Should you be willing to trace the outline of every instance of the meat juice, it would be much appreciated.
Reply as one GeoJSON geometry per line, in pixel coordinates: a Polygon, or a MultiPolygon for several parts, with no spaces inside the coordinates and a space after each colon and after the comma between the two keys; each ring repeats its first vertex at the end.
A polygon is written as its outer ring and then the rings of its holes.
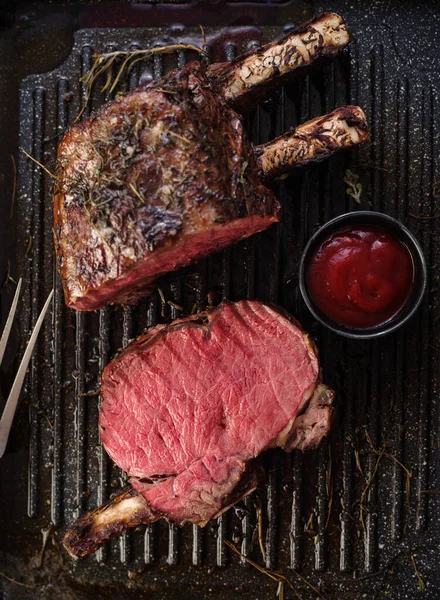
{"type": "Polygon", "coordinates": [[[402,309],[409,297],[414,279],[414,267],[412,257],[407,247],[395,237],[380,227],[370,226],[356,226],[351,228],[344,228],[330,235],[315,251],[311,257],[307,271],[307,284],[310,295],[318,308],[338,324],[359,329],[364,329],[380,325],[390,320],[402,309]]]}

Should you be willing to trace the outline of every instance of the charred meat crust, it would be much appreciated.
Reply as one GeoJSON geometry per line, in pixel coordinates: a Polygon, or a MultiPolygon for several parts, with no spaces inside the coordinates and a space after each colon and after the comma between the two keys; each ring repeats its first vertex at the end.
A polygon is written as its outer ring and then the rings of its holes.
{"type": "Polygon", "coordinates": [[[324,384],[320,383],[316,388],[312,396],[305,405],[303,412],[296,417],[286,445],[285,449],[289,451],[295,449],[303,450],[316,448],[327,434],[330,430],[332,418],[333,410],[332,406],[335,394],[333,390],[328,387],[324,384]]]}
{"type": "Polygon", "coordinates": [[[278,220],[279,205],[272,191],[262,185],[252,147],[246,136],[239,116],[216,96],[205,77],[203,64],[190,63],[106,106],[96,115],[72,127],[59,144],[57,174],[58,179],[54,197],[54,230],[55,246],[67,304],[80,310],[93,310],[108,303],[129,299],[148,286],[161,273],[175,269],[267,227],[278,220]]]}
{"type": "Polygon", "coordinates": [[[261,100],[265,98],[272,88],[281,86],[294,74],[298,76],[304,73],[305,69],[321,64],[325,59],[333,57],[349,44],[349,36],[344,21],[338,14],[325,12],[315,16],[309,21],[296,28],[280,39],[269,43],[257,50],[252,50],[227,63],[217,63],[209,66],[207,72],[212,84],[232,107],[239,112],[248,112],[261,100]]]}
{"type": "Polygon", "coordinates": [[[299,126],[292,132],[287,133],[265,144],[255,148],[255,153],[263,176],[266,180],[285,177],[294,168],[304,166],[322,161],[337,151],[350,148],[368,139],[368,128],[366,118],[361,108],[353,105],[336,108],[331,114],[318,117],[299,126]]]}

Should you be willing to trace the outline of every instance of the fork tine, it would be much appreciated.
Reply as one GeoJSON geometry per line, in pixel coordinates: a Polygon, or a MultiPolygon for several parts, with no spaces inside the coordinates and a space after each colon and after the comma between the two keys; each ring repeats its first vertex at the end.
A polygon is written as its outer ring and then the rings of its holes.
{"type": "Polygon", "coordinates": [[[20,277],[16,290],[10,310],[8,316],[5,327],[0,340],[0,366],[2,361],[4,354],[6,346],[10,333],[18,302],[22,283],[22,279],[20,277]]]}
{"type": "Polygon", "coordinates": [[[43,321],[53,296],[54,291],[52,290],[40,314],[31,336],[13,384],[0,421],[0,458],[3,456],[6,446],[12,422],[23,383],[31,356],[43,321]]]}

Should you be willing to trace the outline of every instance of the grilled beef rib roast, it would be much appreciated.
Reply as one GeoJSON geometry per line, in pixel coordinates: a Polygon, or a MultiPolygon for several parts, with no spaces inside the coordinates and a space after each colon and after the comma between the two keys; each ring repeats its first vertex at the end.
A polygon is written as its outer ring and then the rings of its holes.
{"type": "Polygon", "coordinates": [[[80,518],[65,535],[64,544],[70,555],[77,559],[95,550],[105,541],[128,527],[164,518],[179,524],[189,522],[203,526],[255,488],[263,477],[256,458],[268,448],[303,449],[316,446],[329,431],[333,392],[321,383],[317,351],[307,334],[288,316],[258,301],[242,301],[237,303],[224,303],[215,309],[152,328],[120,353],[103,371],[101,392],[100,433],[103,446],[114,461],[129,474],[132,488],[123,492],[104,506],[80,518]]]}
{"type": "Polygon", "coordinates": [[[264,181],[285,173],[287,169],[324,158],[337,150],[358,144],[368,136],[365,116],[359,107],[342,107],[330,114],[303,125],[295,131],[254,150],[246,136],[240,118],[230,106],[246,108],[271,86],[325,56],[331,56],[348,44],[348,34],[340,16],[326,13],[282,39],[229,63],[209,66],[191,63],[107,105],[98,113],[73,126],[59,144],[56,187],[54,197],[54,240],[67,306],[80,310],[94,310],[110,303],[127,303],[146,293],[156,277],[207,255],[266,228],[279,220],[279,203],[264,181]]]}

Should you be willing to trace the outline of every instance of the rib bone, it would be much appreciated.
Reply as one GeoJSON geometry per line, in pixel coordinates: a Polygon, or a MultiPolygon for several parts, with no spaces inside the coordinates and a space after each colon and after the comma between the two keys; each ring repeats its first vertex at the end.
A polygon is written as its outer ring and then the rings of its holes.
{"type": "Polygon", "coordinates": [[[299,126],[293,132],[289,132],[265,144],[255,147],[258,163],[266,178],[284,178],[295,167],[299,167],[326,159],[338,150],[350,148],[368,139],[368,129],[365,115],[361,108],[356,106],[345,106],[338,108],[328,115],[318,117],[299,126]]]}
{"type": "Polygon", "coordinates": [[[63,540],[63,545],[71,557],[75,559],[83,558],[89,554],[96,551],[102,544],[131,527],[156,521],[161,515],[153,511],[142,495],[130,487],[125,489],[112,499],[100,507],[84,515],[74,523],[66,533],[63,540]]]}
{"type": "Polygon", "coordinates": [[[285,79],[293,74],[300,74],[304,68],[310,66],[325,57],[332,57],[346,47],[349,42],[349,36],[343,19],[335,13],[323,13],[277,41],[272,42],[257,50],[253,50],[228,63],[218,63],[209,66],[207,72],[208,76],[226,101],[235,109],[241,112],[248,110],[260,100],[270,88],[281,85],[285,79]]]}

